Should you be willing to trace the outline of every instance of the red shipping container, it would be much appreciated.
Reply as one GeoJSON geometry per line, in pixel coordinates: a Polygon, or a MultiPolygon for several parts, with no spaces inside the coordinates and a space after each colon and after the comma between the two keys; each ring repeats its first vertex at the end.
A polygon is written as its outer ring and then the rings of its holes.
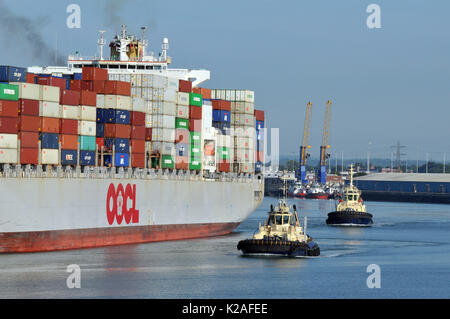
{"type": "Polygon", "coordinates": [[[202,107],[194,106],[189,106],[189,118],[192,119],[197,119],[201,120],[202,118],[202,107]]]}
{"type": "Polygon", "coordinates": [[[36,146],[36,148],[21,148],[20,151],[20,163],[23,164],[29,164],[38,165],[39,155],[39,150],[36,146]]]}
{"type": "Polygon", "coordinates": [[[66,150],[77,150],[78,148],[78,135],[71,135],[61,134],[59,137],[61,145],[61,149],[66,150]]]}
{"type": "Polygon", "coordinates": [[[132,153],[131,156],[131,166],[134,168],[145,168],[145,157],[146,159],[145,153],[132,153]]]}
{"type": "Polygon", "coordinates": [[[19,111],[20,115],[39,116],[39,101],[35,100],[21,99],[19,99],[19,111]]]}
{"type": "Polygon", "coordinates": [[[77,120],[69,119],[61,119],[60,128],[60,134],[77,135],[78,133],[78,122],[77,120]]]}
{"type": "Polygon", "coordinates": [[[18,119],[13,117],[0,117],[0,133],[9,134],[17,134],[18,132],[18,119]]]}
{"type": "Polygon", "coordinates": [[[264,154],[263,152],[256,152],[257,157],[256,158],[257,162],[263,162],[264,154]]]}
{"type": "Polygon", "coordinates": [[[132,111],[130,113],[130,121],[131,125],[140,126],[145,126],[145,113],[142,112],[132,111]]]}
{"type": "Polygon", "coordinates": [[[80,93],[79,91],[69,90],[61,90],[60,103],[62,105],[70,105],[77,106],[79,105],[80,97],[80,93]]]}
{"type": "Polygon", "coordinates": [[[40,117],[41,121],[40,128],[41,126],[41,132],[48,133],[59,133],[60,129],[60,119],[56,118],[40,117]]]}
{"type": "Polygon", "coordinates": [[[99,151],[100,152],[102,148],[103,146],[104,148],[104,138],[101,138],[97,137],[96,140],[96,144],[99,151]]]}
{"type": "Polygon", "coordinates": [[[188,130],[184,129],[176,129],[175,134],[175,143],[188,144],[190,143],[190,134],[188,130]]]}
{"type": "Polygon", "coordinates": [[[177,156],[176,158],[175,156],[175,169],[182,170],[189,170],[189,158],[187,157],[181,157],[177,156]]]}
{"type": "Polygon", "coordinates": [[[194,132],[201,132],[202,126],[202,121],[198,119],[190,119],[189,122],[189,131],[194,132]]]}
{"type": "Polygon", "coordinates": [[[82,80],[87,80],[92,81],[96,80],[107,81],[108,79],[108,72],[106,69],[90,67],[83,67],[82,70],[82,80]]]}
{"type": "Polygon", "coordinates": [[[130,125],[120,124],[112,124],[106,123],[105,126],[105,138],[124,138],[129,139],[131,135],[131,127],[130,125]]]}
{"type": "Polygon", "coordinates": [[[145,153],[145,140],[143,140],[131,139],[130,144],[131,148],[131,152],[134,153],[145,153]]]}
{"type": "Polygon", "coordinates": [[[205,99],[211,99],[211,89],[201,88],[193,88],[192,91],[194,93],[201,94],[204,100],[205,99]]]}
{"type": "Polygon", "coordinates": [[[38,148],[39,137],[39,133],[35,132],[19,132],[19,134],[20,144],[21,148],[38,148]]]}
{"type": "Polygon", "coordinates": [[[147,141],[151,141],[152,139],[152,128],[145,128],[145,135],[146,133],[145,140],[147,141]]]}
{"type": "Polygon", "coordinates": [[[20,131],[33,132],[39,132],[40,130],[41,120],[40,122],[40,117],[34,116],[27,116],[21,115],[18,122],[19,124],[19,129],[20,131]]]}
{"type": "Polygon", "coordinates": [[[58,87],[63,90],[66,89],[67,85],[67,80],[62,78],[50,77],[37,77],[37,84],[49,86],[53,86],[58,87]]]}
{"type": "Polygon", "coordinates": [[[0,100],[0,116],[3,117],[13,117],[17,118],[18,117],[19,107],[19,103],[16,101],[14,101],[0,100]]]}
{"type": "Polygon", "coordinates": [[[80,90],[80,91],[83,90],[92,91],[93,89],[93,85],[92,81],[83,81],[85,80],[81,81],[80,90]]]}
{"type": "Polygon", "coordinates": [[[219,172],[229,172],[231,171],[231,167],[230,163],[223,162],[219,162],[218,167],[219,172]]]}
{"type": "Polygon", "coordinates": [[[105,85],[106,81],[99,81],[95,80],[97,81],[82,81],[86,83],[86,88],[83,87],[83,85],[82,85],[82,89],[92,91],[98,94],[105,94],[105,85]]]}
{"type": "Polygon", "coordinates": [[[82,89],[82,81],[80,80],[71,80],[70,83],[70,90],[77,91],[81,91],[82,89]]]}
{"type": "Polygon", "coordinates": [[[35,74],[31,73],[27,73],[26,76],[26,83],[35,84],[35,80],[38,76],[35,74]]]}
{"type": "Polygon", "coordinates": [[[257,121],[264,121],[265,116],[264,111],[260,110],[256,110],[255,108],[254,113],[254,115],[257,121]]]}
{"type": "Polygon", "coordinates": [[[230,101],[220,100],[212,100],[212,103],[213,109],[218,110],[222,110],[231,111],[231,103],[230,101]]]}
{"type": "Polygon", "coordinates": [[[190,93],[192,92],[192,82],[183,80],[179,80],[179,92],[183,92],[190,93]]]}
{"type": "Polygon", "coordinates": [[[96,106],[97,100],[97,95],[95,92],[84,90],[83,89],[80,93],[80,100],[79,104],[81,105],[90,106],[96,106]]]}
{"type": "Polygon", "coordinates": [[[130,82],[116,81],[106,81],[105,84],[105,94],[116,95],[130,96],[131,94],[131,84],[130,82]]]}
{"type": "Polygon", "coordinates": [[[131,131],[131,139],[141,140],[145,140],[145,127],[143,126],[132,126],[131,131]]]}

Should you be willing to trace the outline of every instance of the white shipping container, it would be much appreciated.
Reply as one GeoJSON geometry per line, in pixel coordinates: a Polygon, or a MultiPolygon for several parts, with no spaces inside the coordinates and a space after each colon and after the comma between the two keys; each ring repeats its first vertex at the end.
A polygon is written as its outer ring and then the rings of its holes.
{"type": "Polygon", "coordinates": [[[96,115],[97,117],[96,111],[96,107],[90,106],[80,106],[80,118],[81,120],[90,121],[96,121],[96,115]]]}
{"type": "Polygon", "coordinates": [[[217,146],[220,147],[225,147],[229,148],[233,147],[232,138],[232,137],[228,135],[224,135],[220,134],[221,135],[217,135],[216,140],[217,138],[217,146]]]}
{"type": "Polygon", "coordinates": [[[236,147],[238,148],[253,149],[254,145],[254,139],[250,137],[236,137],[236,147]]]}
{"type": "Polygon", "coordinates": [[[152,117],[152,127],[163,128],[175,129],[175,116],[165,115],[157,115],[153,114],[152,117]]]}
{"type": "Polygon", "coordinates": [[[178,91],[179,89],[179,80],[174,78],[168,78],[167,83],[167,88],[170,89],[175,90],[173,91],[178,91]]]}
{"type": "Polygon", "coordinates": [[[40,94],[40,85],[27,83],[15,83],[13,84],[18,85],[19,90],[18,95],[19,93],[19,99],[39,100],[40,94]]]}
{"type": "Polygon", "coordinates": [[[18,162],[18,153],[17,149],[6,149],[0,148],[0,163],[3,164],[17,164],[18,162]]]}
{"type": "Polygon", "coordinates": [[[80,110],[79,106],[76,106],[62,105],[61,108],[62,109],[61,114],[61,118],[66,119],[70,119],[79,120],[80,118],[80,110]]]}
{"type": "Polygon", "coordinates": [[[243,111],[246,115],[247,114],[254,116],[254,112],[255,106],[254,108],[254,103],[250,102],[244,102],[244,109],[243,111]]]}
{"type": "Polygon", "coordinates": [[[148,101],[144,100],[145,106],[145,113],[148,114],[153,114],[153,103],[156,103],[152,101],[148,101]]]}
{"type": "Polygon", "coordinates": [[[211,99],[216,99],[216,91],[217,90],[213,89],[211,91],[211,99]]]}
{"type": "Polygon", "coordinates": [[[254,171],[254,164],[252,163],[241,163],[239,166],[239,171],[242,173],[253,173],[254,171]]]}
{"type": "Polygon", "coordinates": [[[152,75],[143,74],[142,77],[142,79],[141,86],[145,88],[152,87],[153,85],[153,79],[152,75]]]}
{"type": "Polygon", "coordinates": [[[189,119],[189,106],[181,105],[177,105],[177,110],[176,117],[178,118],[189,119]]]}
{"type": "Polygon", "coordinates": [[[153,102],[152,114],[168,115],[175,116],[176,116],[176,104],[171,102],[153,102]]]}
{"type": "Polygon", "coordinates": [[[43,117],[60,118],[61,108],[59,104],[59,102],[54,102],[40,101],[39,104],[39,116],[43,117]]]}
{"type": "Polygon", "coordinates": [[[131,97],[127,96],[115,95],[105,95],[105,108],[109,108],[125,110],[131,110],[132,104],[132,102],[131,97]]]}
{"type": "Polygon", "coordinates": [[[41,152],[41,164],[57,165],[59,162],[59,150],[57,149],[42,149],[41,152]]]}
{"type": "Polygon", "coordinates": [[[213,112],[212,105],[203,104],[202,111],[202,129],[206,129],[207,128],[212,127],[212,123],[213,115],[212,117],[213,112]]]}
{"type": "Polygon", "coordinates": [[[252,163],[254,162],[253,155],[254,157],[254,153],[252,150],[243,148],[237,148],[236,151],[237,162],[240,163],[252,163]]]}
{"type": "Polygon", "coordinates": [[[162,89],[167,87],[167,77],[159,75],[151,75],[152,79],[152,87],[154,88],[158,88],[162,89]]]}
{"type": "Polygon", "coordinates": [[[119,81],[126,82],[131,82],[131,75],[129,74],[119,74],[119,81]]]}
{"type": "Polygon", "coordinates": [[[18,147],[18,135],[16,134],[0,134],[0,149],[17,149],[18,147]]]}
{"type": "Polygon", "coordinates": [[[97,108],[104,108],[105,106],[105,95],[101,94],[97,94],[97,100],[96,104],[97,108]]]}
{"type": "Polygon", "coordinates": [[[113,74],[109,72],[108,73],[108,79],[111,81],[119,81],[119,74],[113,74]]]}
{"type": "Polygon", "coordinates": [[[143,89],[139,87],[132,87],[131,90],[131,97],[134,98],[143,98],[143,89]]]}
{"type": "Polygon", "coordinates": [[[39,92],[39,100],[42,101],[55,102],[59,103],[60,101],[60,89],[61,88],[52,86],[40,85],[39,92]]]}
{"type": "Polygon", "coordinates": [[[150,128],[154,127],[152,125],[152,117],[154,117],[150,114],[146,114],[145,119],[145,126],[146,128],[150,128]]]}
{"type": "Polygon", "coordinates": [[[170,89],[164,89],[162,92],[162,100],[167,102],[171,102],[175,103],[176,101],[177,96],[176,94],[176,90],[170,89]]]}
{"type": "Polygon", "coordinates": [[[96,136],[96,122],[94,121],[79,121],[78,124],[79,125],[78,129],[79,135],[92,136],[96,136]]]}
{"type": "Polygon", "coordinates": [[[235,90],[226,90],[225,93],[225,99],[228,101],[234,101],[235,99],[235,90]]]}
{"type": "Polygon", "coordinates": [[[181,92],[177,92],[177,99],[176,103],[179,105],[189,106],[189,93],[181,92]]]}
{"type": "Polygon", "coordinates": [[[174,142],[175,138],[175,129],[157,128],[153,128],[152,131],[152,141],[169,142],[174,142]]]}
{"type": "Polygon", "coordinates": [[[146,111],[146,105],[145,101],[141,98],[133,98],[132,103],[132,110],[134,111],[141,112],[145,113],[146,111]]]}

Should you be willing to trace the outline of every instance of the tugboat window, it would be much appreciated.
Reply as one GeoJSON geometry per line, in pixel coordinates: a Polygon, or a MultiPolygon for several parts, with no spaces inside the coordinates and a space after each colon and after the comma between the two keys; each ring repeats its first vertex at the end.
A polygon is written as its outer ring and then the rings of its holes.
{"type": "Polygon", "coordinates": [[[281,225],[282,223],[282,216],[278,215],[277,217],[276,215],[276,223],[277,225],[281,225]]]}
{"type": "Polygon", "coordinates": [[[283,220],[283,224],[289,224],[289,216],[284,216],[283,220]]]}

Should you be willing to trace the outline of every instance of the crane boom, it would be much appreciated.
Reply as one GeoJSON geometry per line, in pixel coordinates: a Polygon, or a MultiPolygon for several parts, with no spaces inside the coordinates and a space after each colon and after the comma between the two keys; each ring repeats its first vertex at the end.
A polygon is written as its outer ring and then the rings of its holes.
{"type": "Polygon", "coordinates": [[[327,150],[331,147],[328,144],[329,132],[331,113],[331,107],[332,103],[329,99],[326,104],[326,105],[323,134],[322,142],[322,146],[320,148],[320,163],[319,180],[321,184],[325,184],[326,182],[326,171],[327,161],[330,155],[327,150]]]}
{"type": "Polygon", "coordinates": [[[312,103],[308,102],[306,110],[303,137],[302,144],[300,147],[300,158],[299,165],[300,163],[299,177],[302,183],[307,183],[308,181],[306,177],[306,165],[307,159],[309,156],[308,149],[310,149],[309,141],[310,129],[311,125],[312,107],[312,103]]]}

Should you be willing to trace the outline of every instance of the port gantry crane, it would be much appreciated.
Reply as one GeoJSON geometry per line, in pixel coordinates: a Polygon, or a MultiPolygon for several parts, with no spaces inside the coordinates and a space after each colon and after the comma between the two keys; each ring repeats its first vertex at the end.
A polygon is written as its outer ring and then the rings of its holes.
{"type": "Polygon", "coordinates": [[[318,173],[319,176],[318,181],[322,184],[326,184],[326,175],[327,161],[330,156],[328,152],[330,145],[328,145],[329,130],[331,113],[331,104],[333,103],[329,99],[326,104],[323,135],[322,144],[320,148],[320,169],[318,173]]]}
{"type": "Polygon", "coordinates": [[[307,150],[311,148],[309,144],[309,138],[311,122],[312,108],[312,103],[308,102],[306,110],[305,123],[302,144],[300,147],[300,158],[299,163],[300,167],[298,177],[303,185],[308,183],[306,176],[306,165],[307,159],[310,155],[307,150]]]}

